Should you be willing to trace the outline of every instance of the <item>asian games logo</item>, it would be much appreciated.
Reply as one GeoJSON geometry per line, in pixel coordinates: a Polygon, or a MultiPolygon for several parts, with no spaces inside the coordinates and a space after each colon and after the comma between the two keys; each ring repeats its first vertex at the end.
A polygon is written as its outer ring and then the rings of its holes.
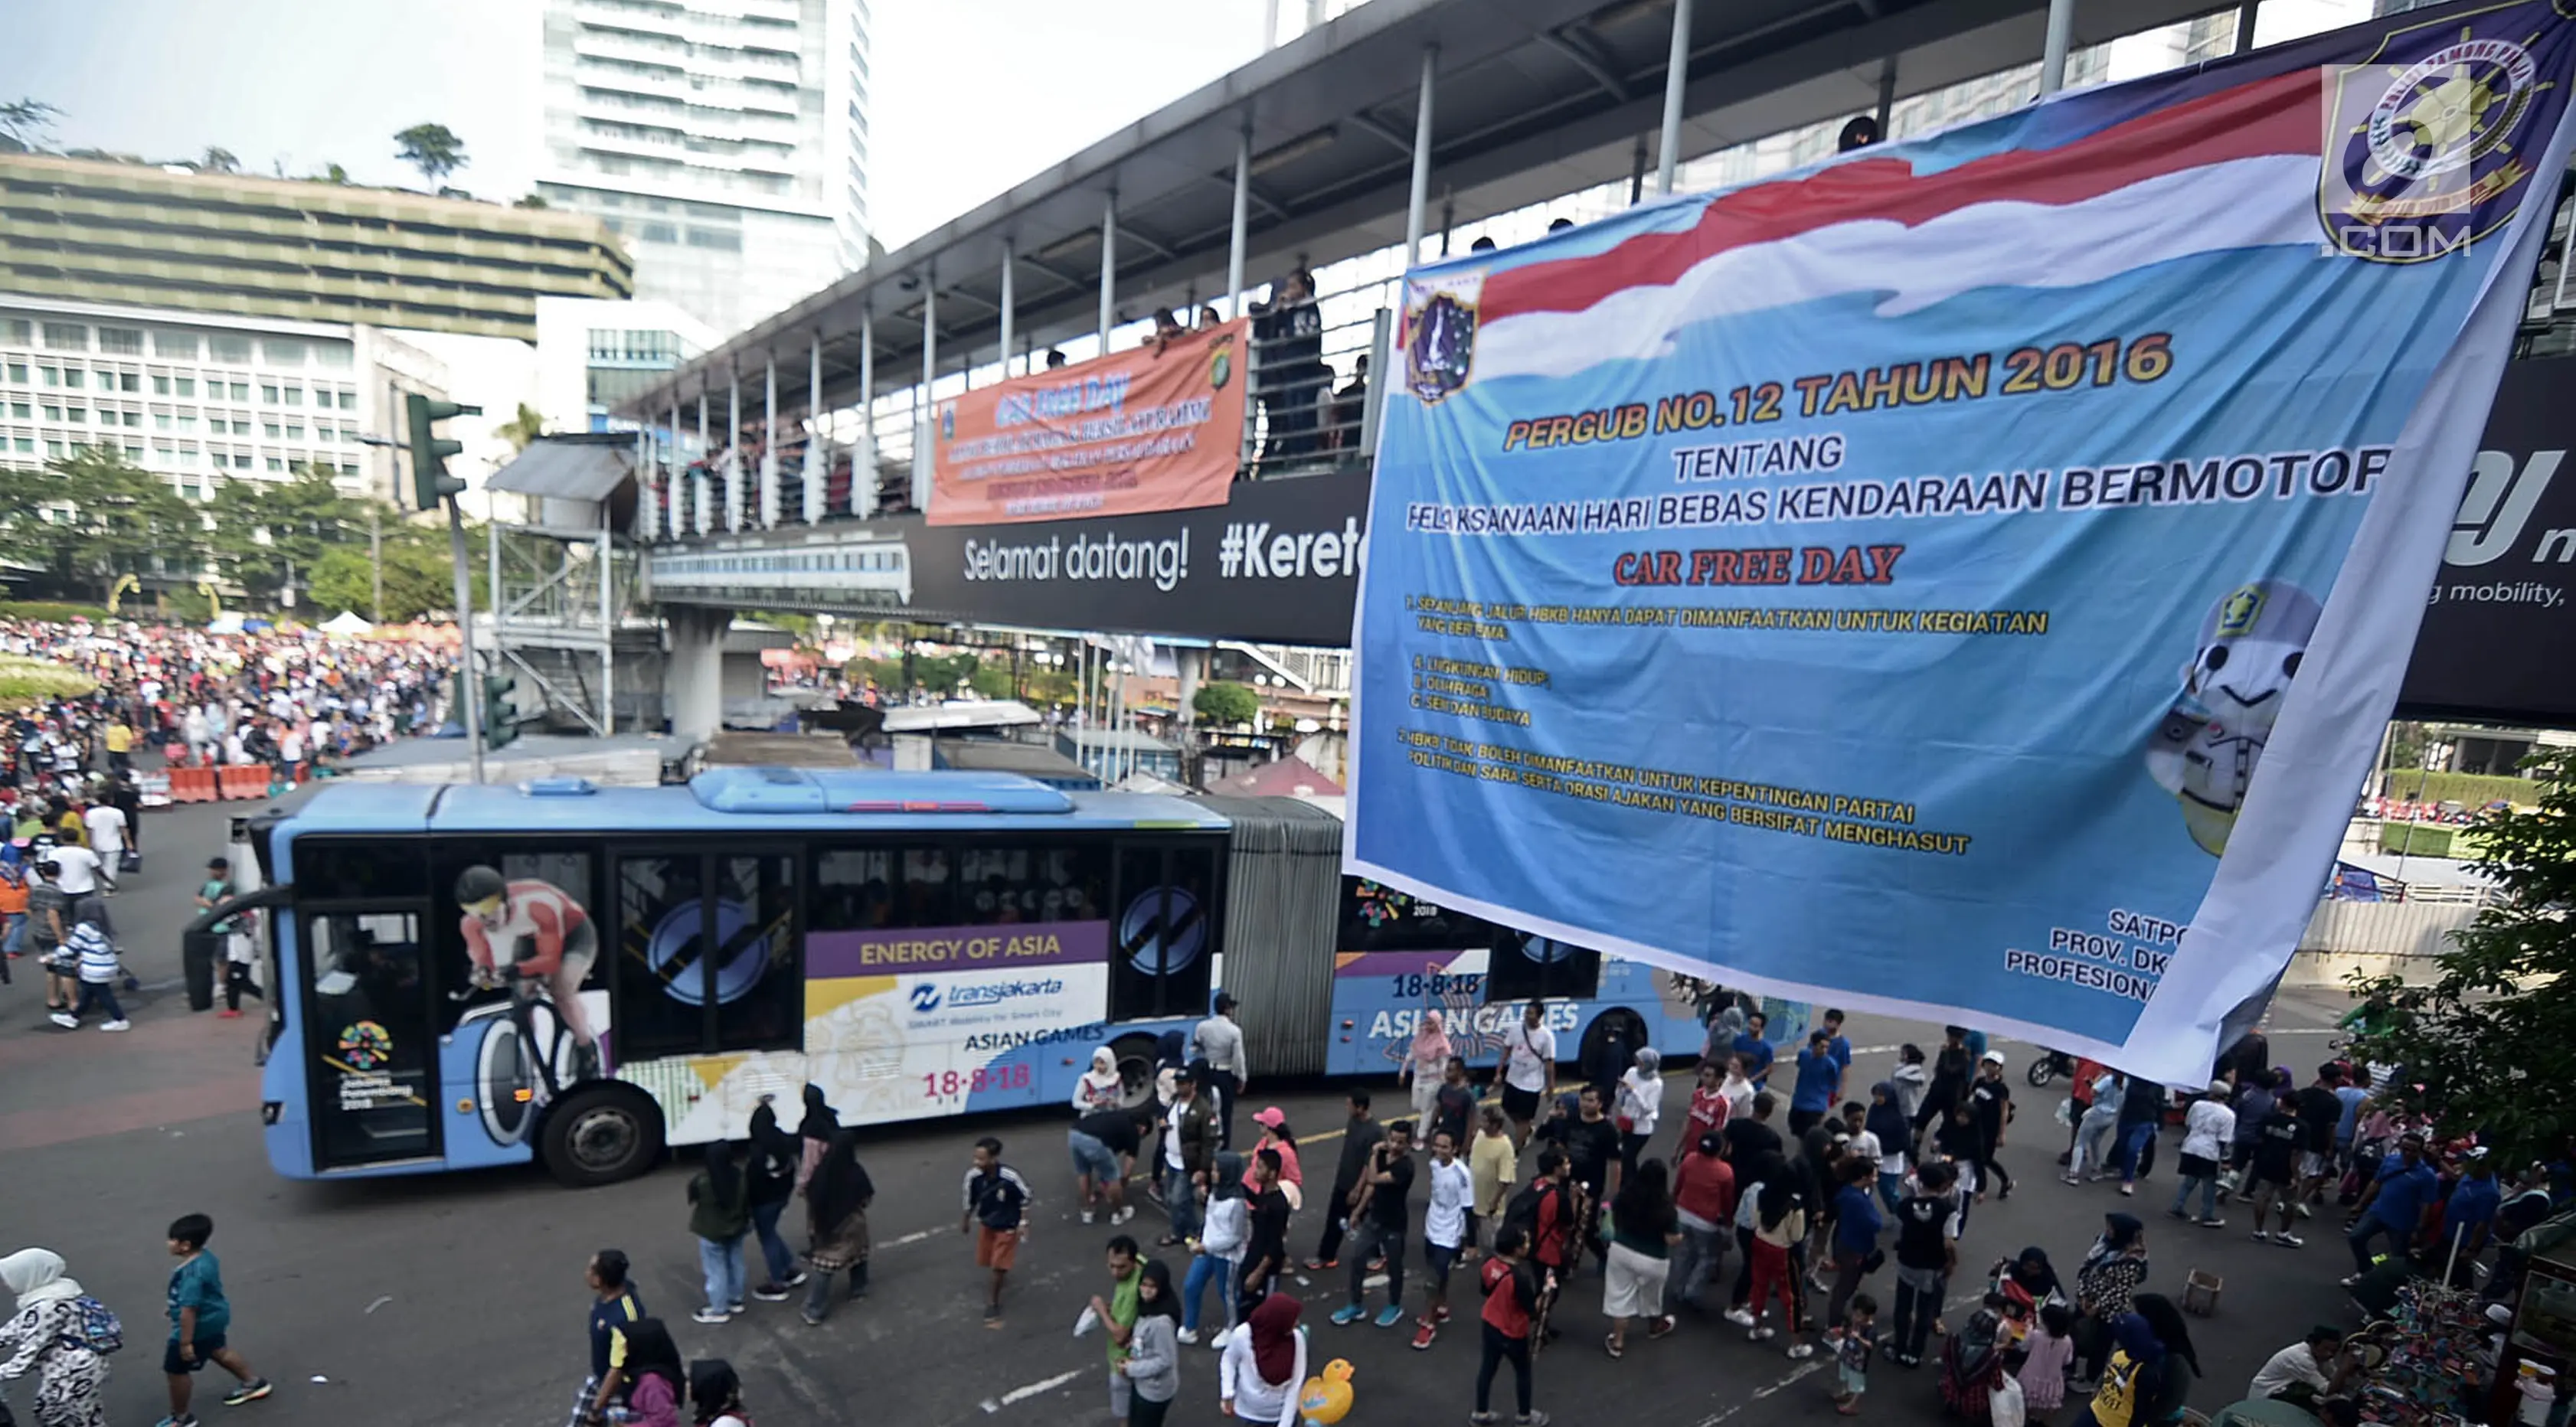
{"type": "MultiPolygon", "coordinates": [[[[2325,165],[2321,166],[2320,214],[2328,235],[2325,251],[2383,263],[2412,264],[2463,251],[2500,230],[2515,214],[2535,169],[2530,149],[2548,138],[2550,121],[2531,123],[2536,99],[2563,86],[2543,78],[2530,23],[2544,6],[2499,6],[2458,21],[2393,30],[2381,41],[2380,62],[2332,69],[2325,165]],[[2426,42],[2435,46],[2410,63],[2387,62],[2426,42]]],[[[2547,10],[2564,10],[2569,0],[2556,0],[2547,10]]]]}
{"type": "Polygon", "coordinates": [[[1461,389],[1470,381],[1478,302],[1485,273],[1481,271],[1408,280],[1404,340],[1407,390],[1427,404],[1434,403],[1461,389]]]}

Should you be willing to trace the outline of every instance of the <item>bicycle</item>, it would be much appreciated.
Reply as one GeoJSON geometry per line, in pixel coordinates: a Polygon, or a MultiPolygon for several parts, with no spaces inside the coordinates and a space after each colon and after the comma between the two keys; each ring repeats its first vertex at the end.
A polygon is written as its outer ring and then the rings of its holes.
{"type": "Polygon", "coordinates": [[[486,1129],[498,1145],[522,1144],[540,1111],[573,1084],[599,1075],[597,1047],[580,1047],[554,1007],[548,980],[525,969],[534,955],[533,938],[522,938],[510,967],[478,975],[473,985],[449,994],[448,1000],[462,1002],[495,989],[507,991],[506,1000],[475,1008],[458,1018],[459,1033],[475,1022],[485,1026],[475,1054],[477,1100],[486,1129]]]}

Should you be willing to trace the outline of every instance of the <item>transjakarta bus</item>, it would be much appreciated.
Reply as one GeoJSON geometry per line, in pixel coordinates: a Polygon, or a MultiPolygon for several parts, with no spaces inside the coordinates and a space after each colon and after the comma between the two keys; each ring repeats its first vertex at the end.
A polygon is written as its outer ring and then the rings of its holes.
{"type": "Polygon", "coordinates": [[[271,1164],[290,1177],[386,1176],[539,1161],[568,1184],[602,1183],[643,1171],[666,1145],[739,1137],[764,1096],[792,1123],[804,1085],[816,1084],[849,1125],[1066,1103],[1095,1046],[1112,1046],[1134,1098],[1148,1094],[1158,1038],[1196,1023],[1220,983],[1238,996],[1255,1075],[1393,1073],[1423,1009],[1444,1009],[1463,1052],[1489,1064],[1526,998],[1543,999],[1567,1060],[1639,1044],[1696,1054],[1710,989],[1683,977],[1511,933],[1339,876],[1340,822],[1295,801],[1064,792],[1008,774],[721,767],[678,787],[607,788],[572,779],[503,786],[332,785],[250,827],[265,889],[220,909],[270,908],[271,1053],[264,1069],[263,1116],[271,1164]]]}

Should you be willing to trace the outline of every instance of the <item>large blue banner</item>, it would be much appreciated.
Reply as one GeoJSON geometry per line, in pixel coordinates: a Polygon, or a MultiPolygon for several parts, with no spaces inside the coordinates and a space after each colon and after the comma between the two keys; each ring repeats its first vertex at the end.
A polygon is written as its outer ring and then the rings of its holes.
{"type": "Polygon", "coordinates": [[[2060,97],[2014,115],[1409,274],[1401,390],[1388,397],[1356,638],[1361,658],[1350,870],[1495,919],[1732,983],[2032,1035],[2171,1082],[2201,1080],[2227,1015],[2272,985],[2311,912],[2397,685],[2564,165],[2576,0],[2426,9],[2200,70],[2060,97]]]}

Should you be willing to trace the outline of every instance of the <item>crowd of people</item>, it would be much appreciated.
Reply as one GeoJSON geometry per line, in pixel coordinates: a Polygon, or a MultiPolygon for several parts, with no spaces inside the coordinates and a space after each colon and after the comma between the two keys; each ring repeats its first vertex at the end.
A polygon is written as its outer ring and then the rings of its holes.
{"type": "MultiPolygon", "coordinates": [[[[1668,1114],[1659,1054],[1640,1047],[1615,1080],[1562,1090],[1544,1017],[1533,1011],[1506,1043],[1491,1085],[1477,1086],[1434,1014],[1425,1015],[1398,1078],[1412,1113],[1380,1120],[1370,1088],[1350,1089],[1331,1170],[1308,1181],[1284,1110],[1257,1109],[1251,1145],[1234,1147],[1231,1104],[1243,1088],[1239,1033],[1228,1014],[1166,1040],[1148,1094],[1102,1048],[1073,1092],[1066,1147],[1080,1222],[1120,1228],[1137,1215],[1131,1182],[1167,1216],[1159,1239],[1114,1231],[1103,1247],[1106,1281],[1077,1330],[1105,1335],[1107,1396],[1118,1422],[1160,1427],[1192,1374],[1182,1349],[1208,1347],[1221,1420],[1294,1427],[1321,1331],[1409,1326],[1412,1349],[1432,1351],[1462,1310],[1476,1315],[1471,1421],[1496,1424],[1498,1379],[1509,1369],[1513,1421],[1539,1425],[1534,1365],[1597,1302],[1601,1352],[1616,1361],[1646,1342],[1731,1328],[1793,1360],[1823,1359],[1837,1412],[1858,1415],[1879,1370],[1926,1370],[1932,1399],[1971,1424],[2064,1417],[2079,1427],[2145,1427],[2177,1421],[2207,1378],[2185,1314],[2153,1273],[2147,1221],[2113,1208],[2063,1276],[2045,1245],[2026,1245],[1977,1274],[1964,1314],[1950,1297],[1977,1205],[2013,1192],[1996,1154],[2015,1121],[2002,1052],[1953,1027],[1936,1053],[1904,1046],[1897,1074],[1845,1099],[1853,1051],[1833,1011],[1790,1060],[1774,1056],[1758,1013],[1713,1025],[1711,1050],[1668,1114]],[[1293,1288],[1320,1280],[1335,1304],[1316,1326],[1293,1288]],[[1679,1121],[1675,1155],[1652,1153],[1679,1121]]],[[[2503,1191],[2473,1144],[2439,1162],[2420,1135],[2344,1083],[2366,1073],[2328,1065],[2314,1095],[2290,1094],[2256,1047],[2182,1107],[2175,1219],[2209,1230],[2231,1196],[2307,1218],[2333,1193],[2350,1209],[2356,1264],[2379,1238],[2403,1253],[2456,1242],[2466,1262],[2509,1235],[2501,1221],[2564,1207],[2566,1185],[2503,1191]]],[[[802,1288],[808,1324],[867,1290],[869,1180],[856,1136],[812,1086],[792,1135],[764,1105],[748,1143],[715,1146],[688,1191],[707,1297],[693,1318],[715,1325],[802,1288]],[[805,1202],[805,1250],[791,1250],[778,1226],[794,1201],[805,1202]]],[[[620,1400],[646,1423],[674,1423],[681,1379],[659,1320],[647,1319],[619,1252],[594,1257],[593,1369],[576,1416],[593,1422],[620,1400]],[[622,1333],[644,1338],[670,1379],[644,1406],[622,1333]]],[[[2146,1181],[2175,1096],[2088,1063],[2080,1066],[2063,1163],[2069,1183],[2146,1181]]],[[[1038,1193],[990,1135],[976,1141],[962,1178],[960,1230],[970,1236],[987,1326],[1000,1326],[1038,1193]]],[[[2287,1397],[2350,1427],[2338,1333],[2321,1327],[2274,1355],[2240,1397],[2287,1397]]]]}
{"type": "MultiPolygon", "coordinates": [[[[265,765],[282,787],[322,767],[438,721],[450,660],[444,651],[403,643],[346,640],[317,633],[222,634],[164,624],[0,621],[0,651],[76,672],[95,683],[88,692],[30,699],[0,714],[0,922],[0,984],[14,980],[13,962],[32,959],[44,973],[47,1017],[57,1028],[78,1030],[96,1012],[98,1030],[121,1033],[131,1026],[115,992],[140,984],[125,970],[109,905],[121,876],[140,870],[145,849],[145,780],[172,766],[265,765]]],[[[227,1014],[237,1015],[249,956],[237,935],[227,955],[227,1014]]],[[[228,869],[211,868],[207,885],[221,889],[228,869]]]]}

